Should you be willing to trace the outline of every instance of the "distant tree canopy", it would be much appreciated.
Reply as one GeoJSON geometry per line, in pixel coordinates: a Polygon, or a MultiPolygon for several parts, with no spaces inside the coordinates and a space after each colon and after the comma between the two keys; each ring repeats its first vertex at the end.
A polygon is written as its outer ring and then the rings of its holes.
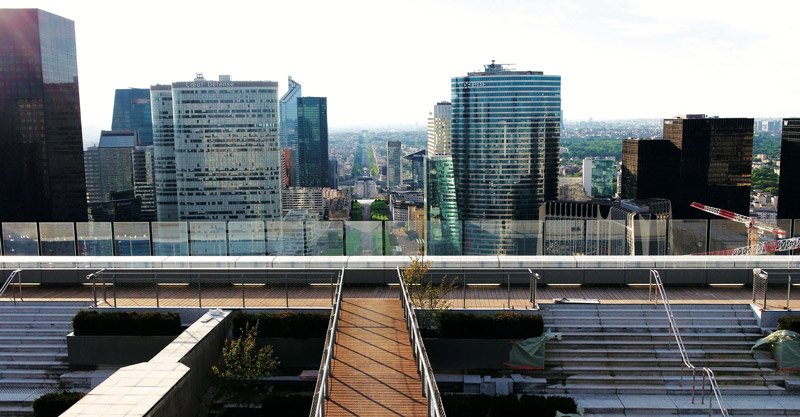
{"type": "Polygon", "coordinates": [[[765,167],[763,168],[757,168],[752,171],[751,185],[751,189],[758,190],[768,191],[774,195],[777,195],[778,189],[778,184],[779,176],[774,172],[772,168],[765,167]]]}
{"type": "Polygon", "coordinates": [[[780,143],[782,139],[765,134],[758,134],[754,136],[753,147],[753,155],[764,154],[771,160],[776,160],[780,158],[780,143]]]}
{"type": "Polygon", "coordinates": [[[570,149],[565,159],[582,159],[588,157],[603,157],[612,156],[621,161],[622,153],[622,140],[619,138],[562,138],[561,142],[561,146],[570,149]]]}

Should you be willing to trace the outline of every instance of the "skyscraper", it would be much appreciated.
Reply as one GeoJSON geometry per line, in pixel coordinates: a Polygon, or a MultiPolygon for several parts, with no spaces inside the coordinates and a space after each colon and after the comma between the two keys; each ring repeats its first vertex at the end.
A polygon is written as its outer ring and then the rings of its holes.
{"type": "Polygon", "coordinates": [[[85,153],[85,165],[87,181],[87,195],[88,203],[95,203],[110,200],[110,193],[133,189],[133,151],[139,144],[137,131],[102,131],[98,147],[90,147],[85,153]]]}
{"type": "Polygon", "coordinates": [[[138,132],[139,140],[142,146],[148,146],[153,145],[153,131],[151,113],[151,101],[149,89],[135,88],[117,89],[115,92],[115,97],[111,128],[116,131],[119,130],[134,130],[138,132]]]}
{"type": "Polygon", "coordinates": [[[538,208],[544,201],[556,199],[561,116],[560,77],[532,71],[513,71],[493,62],[479,72],[472,72],[463,77],[455,77],[451,79],[452,107],[452,151],[455,187],[460,218],[465,221],[478,220],[489,220],[494,222],[470,222],[463,233],[464,254],[515,254],[514,240],[508,236],[512,224],[506,220],[534,220],[538,218],[538,208]]]}
{"type": "Polygon", "coordinates": [[[782,120],[782,130],[780,168],[778,210],[778,218],[783,219],[800,219],[800,118],[790,118],[782,120]]]}
{"type": "Polygon", "coordinates": [[[451,118],[452,112],[451,103],[442,101],[438,103],[434,106],[433,111],[429,114],[428,123],[428,142],[427,155],[430,157],[442,155],[451,155],[450,146],[451,148],[451,118]]]}
{"type": "Polygon", "coordinates": [[[401,141],[387,141],[387,188],[390,189],[395,186],[402,185],[402,160],[401,141]]]}
{"type": "Polygon", "coordinates": [[[678,219],[709,219],[718,217],[690,207],[692,201],[746,215],[749,213],[751,171],[754,121],[750,118],[727,118],[707,117],[703,115],[688,115],[664,120],[664,139],[673,143],[680,154],[680,162],[678,168],[678,176],[672,180],[681,185],[673,188],[673,194],[667,197],[672,202],[673,218],[678,219]]]}
{"type": "Polygon", "coordinates": [[[338,160],[334,158],[329,158],[329,167],[328,171],[329,171],[328,175],[329,183],[328,187],[332,189],[338,189],[339,182],[338,171],[338,160]]]}
{"type": "Polygon", "coordinates": [[[631,138],[622,140],[622,161],[620,195],[621,199],[641,200],[653,198],[667,198],[673,194],[672,189],[677,185],[678,169],[680,154],[672,142],[665,140],[631,138]]]}
{"type": "Polygon", "coordinates": [[[328,166],[329,161],[328,152],[327,102],[325,97],[301,97],[296,100],[297,112],[297,126],[298,172],[299,176],[297,184],[301,187],[327,187],[329,183],[328,177],[329,173],[328,166]]]}
{"type": "Polygon", "coordinates": [[[296,143],[297,137],[297,98],[302,97],[302,88],[300,84],[294,81],[290,75],[288,78],[288,90],[279,101],[280,121],[280,148],[293,148],[296,143]]]}
{"type": "Polygon", "coordinates": [[[156,204],[157,220],[163,222],[178,221],[177,183],[176,178],[174,121],[173,116],[173,104],[172,89],[170,85],[155,85],[151,87],[151,95],[152,117],[154,148],[153,152],[154,158],[154,181],[156,204]]]}
{"type": "MultiPolygon", "coordinates": [[[[220,76],[220,81],[207,81],[199,74],[193,81],[172,83],[168,95],[166,88],[157,85],[151,88],[153,108],[154,139],[156,143],[156,160],[167,158],[170,152],[168,137],[174,135],[173,148],[175,164],[175,183],[178,220],[236,220],[277,219],[281,217],[281,210],[277,83],[260,81],[231,81],[229,76],[220,76]],[[171,100],[172,120],[165,116],[171,112],[165,107],[171,100]]],[[[169,196],[170,177],[158,178],[159,172],[169,174],[163,170],[156,170],[156,187],[160,221],[162,217],[162,196],[169,196]]]]}
{"type": "Polygon", "coordinates": [[[0,221],[86,221],[87,212],[74,21],[37,9],[1,9],[0,14],[0,108],[0,179],[0,192],[3,202],[0,206],[0,221]]]}
{"type": "Polygon", "coordinates": [[[599,157],[586,157],[583,162],[583,185],[586,192],[587,196],[599,198],[611,198],[614,194],[614,190],[613,183],[616,177],[615,162],[614,157],[601,158],[599,157]]]}
{"type": "Polygon", "coordinates": [[[424,189],[424,179],[425,175],[424,170],[424,163],[426,156],[427,151],[424,149],[403,157],[411,162],[412,180],[412,189],[424,189]]]}

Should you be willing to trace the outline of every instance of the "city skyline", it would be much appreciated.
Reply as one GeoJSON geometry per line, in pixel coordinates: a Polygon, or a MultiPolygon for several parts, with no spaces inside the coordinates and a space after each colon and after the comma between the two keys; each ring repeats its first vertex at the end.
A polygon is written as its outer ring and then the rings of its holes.
{"type": "Polygon", "coordinates": [[[264,28],[254,22],[267,16],[273,32],[283,32],[296,21],[278,17],[293,15],[296,4],[284,3],[249,5],[247,14],[238,7],[218,8],[208,4],[133,4],[114,9],[131,22],[151,20],[151,12],[183,16],[164,29],[170,39],[190,39],[177,48],[151,48],[161,43],[163,32],[118,30],[114,14],[99,16],[95,4],[16,0],[5,7],[38,7],[76,22],[85,143],[96,141],[100,130],[110,128],[114,89],[130,87],[144,88],[165,79],[179,79],[189,73],[204,72],[208,78],[230,73],[234,78],[279,81],[279,94],[285,93],[287,74],[305,83],[308,95],[328,97],[331,129],[360,125],[424,125],[432,103],[448,99],[448,79],[493,59],[522,68],[534,68],[563,76],[564,116],[568,120],[593,118],[597,120],[671,117],[683,113],[716,114],[725,117],[793,117],[797,111],[790,98],[800,94],[800,85],[792,80],[792,71],[800,62],[790,43],[798,34],[790,20],[800,6],[789,2],[772,2],[754,9],[744,2],[602,2],[570,1],[557,4],[517,1],[489,7],[478,2],[409,3],[401,8],[356,2],[340,5],[316,3],[304,7],[304,24],[315,26],[324,38],[301,32],[289,43],[277,43],[268,58],[247,53],[250,44],[233,39],[254,39],[264,28]],[[491,33],[490,27],[510,28],[514,36],[474,38],[469,44],[455,44],[447,48],[425,48],[427,41],[482,28],[491,33]],[[158,61],[159,65],[127,65],[108,70],[108,60],[141,63],[158,61]],[[384,95],[394,98],[380,107],[363,104],[384,95]],[[681,60],[667,60],[663,57],[679,54],[681,60]],[[768,70],[769,77],[753,76],[768,70]],[[366,93],[352,95],[354,88],[366,93]]]}

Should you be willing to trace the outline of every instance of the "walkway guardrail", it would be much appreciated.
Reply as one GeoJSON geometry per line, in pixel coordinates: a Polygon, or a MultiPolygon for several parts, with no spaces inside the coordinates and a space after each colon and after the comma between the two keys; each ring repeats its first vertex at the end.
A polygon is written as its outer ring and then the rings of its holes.
{"type": "Polygon", "coordinates": [[[285,307],[289,307],[290,295],[289,290],[290,286],[305,285],[330,285],[330,296],[333,303],[336,284],[335,279],[337,274],[341,277],[342,269],[325,269],[294,271],[283,269],[267,269],[233,272],[227,269],[222,272],[208,271],[180,271],[170,270],[162,272],[154,270],[125,270],[101,269],[86,276],[86,280],[91,283],[91,293],[90,300],[96,308],[100,300],[110,307],[117,307],[118,287],[122,289],[127,286],[133,286],[147,288],[152,287],[157,309],[161,304],[161,287],[184,287],[182,298],[197,298],[198,307],[203,308],[203,290],[221,286],[238,286],[241,290],[241,308],[247,308],[247,288],[253,287],[272,286],[284,291],[285,307]],[[98,284],[101,287],[98,299],[98,284]]]}
{"type": "Polygon", "coordinates": [[[332,359],[335,355],[336,335],[338,328],[338,321],[341,309],[344,277],[345,269],[341,268],[336,286],[335,294],[332,298],[332,310],[325,341],[324,349],[319,371],[310,413],[310,417],[323,417],[325,412],[325,399],[329,397],[330,391],[330,387],[329,380],[331,372],[331,367],[332,359]]]}
{"type": "Polygon", "coordinates": [[[410,339],[412,345],[419,375],[420,374],[422,385],[422,393],[428,400],[427,413],[428,417],[445,417],[446,415],[432,368],[430,364],[420,331],[413,304],[408,293],[401,270],[397,266],[397,271],[401,292],[400,297],[403,308],[410,339]]]}
{"type": "Polygon", "coordinates": [[[9,286],[12,286],[12,295],[13,303],[16,307],[16,290],[14,290],[12,283],[14,278],[17,277],[17,289],[18,287],[20,301],[23,301],[22,294],[22,286],[21,275],[22,269],[17,269],[13,271],[5,281],[3,285],[0,289],[0,298],[9,286]]]}
{"type": "MultiPolygon", "coordinates": [[[[666,294],[662,280],[657,270],[651,268],[650,273],[650,280],[648,290],[648,301],[654,301],[654,309],[657,309],[659,296],[660,296],[669,321],[669,326],[668,337],[670,350],[672,343],[672,336],[674,336],[682,360],[679,386],[682,387],[684,368],[691,369],[692,373],[692,404],[695,404],[696,378],[696,368],[690,361],[682,340],[680,332],[676,324],[669,300],[666,294]],[[655,295],[653,296],[653,289],[655,289],[655,295]]],[[[719,407],[720,412],[723,417],[728,417],[728,413],[723,403],[719,388],[713,372],[710,368],[703,367],[703,381],[701,391],[701,404],[704,404],[705,388],[705,379],[708,378],[709,382],[709,416],[712,416],[712,396],[716,397],[719,407]]]]}

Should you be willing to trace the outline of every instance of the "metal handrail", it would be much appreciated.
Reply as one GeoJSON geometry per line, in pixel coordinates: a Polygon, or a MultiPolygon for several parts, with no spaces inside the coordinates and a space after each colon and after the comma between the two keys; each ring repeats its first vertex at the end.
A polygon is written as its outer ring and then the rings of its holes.
{"type": "MultiPolygon", "coordinates": [[[[92,306],[96,308],[98,306],[96,286],[96,277],[101,276],[104,271],[105,273],[106,268],[104,268],[87,275],[86,278],[87,281],[91,281],[92,285],[92,296],[91,298],[93,302],[92,306]]],[[[103,279],[103,295],[104,301],[107,305],[107,301],[105,298],[105,282],[103,279]]]]}
{"type": "MultiPolygon", "coordinates": [[[[2,295],[11,284],[11,283],[16,275],[18,282],[19,295],[20,301],[24,301],[22,297],[21,269],[17,269],[12,272],[6,280],[3,285],[0,289],[0,298],[2,295]]],[[[16,293],[12,288],[12,298],[15,307],[16,305],[16,293]]]]}
{"type": "Polygon", "coordinates": [[[428,400],[427,413],[428,417],[446,417],[445,411],[441,400],[441,396],[428,357],[420,332],[414,308],[404,282],[402,274],[399,267],[397,267],[398,278],[401,290],[401,294],[400,298],[404,309],[404,316],[406,320],[410,339],[414,349],[414,354],[417,364],[417,369],[422,381],[422,393],[428,400]]]}
{"type": "Polygon", "coordinates": [[[345,269],[341,268],[339,276],[335,295],[332,300],[332,310],[326,335],[325,345],[318,375],[314,395],[309,417],[323,417],[325,410],[325,399],[329,398],[330,390],[330,386],[328,381],[331,371],[331,363],[334,356],[334,349],[336,342],[336,335],[338,328],[338,321],[340,314],[342,301],[343,285],[345,269]]]}
{"type": "MultiPolygon", "coordinates": [[[[670,302],[665,290],[663,283],[657,270],[651,268],[650,273],[650,281],[648,289],[648,300],[651,300],[652,287],[655,281],[655,297],[652,297],[654,304],[654,308],[657,308],[659,295],[661,297],[669,322],[669,329],[668,333],[669,345],[669,349],[671,349],[671,336],[674,335],[682,360],[679,387],[682,387],[683,375],[684,367],[692,370],[692,404],[695,404],[696,378],[696,368],[690,361],[682,340],[680,332],[675,321],[670,302]]],[[[705,380],[706,376],[708,377],[710,386],[710,392],[709,396],[714,395],[717,399],[721,414],[725,417],[729,416],[727,410],[724,406],[713,371],[705,366],[702,370],[704,371],[701,395],[701,404],[704,404],[705,380]]],[[[711,414],[711,399],[709,399],[709,409],[711,414]]]]}

